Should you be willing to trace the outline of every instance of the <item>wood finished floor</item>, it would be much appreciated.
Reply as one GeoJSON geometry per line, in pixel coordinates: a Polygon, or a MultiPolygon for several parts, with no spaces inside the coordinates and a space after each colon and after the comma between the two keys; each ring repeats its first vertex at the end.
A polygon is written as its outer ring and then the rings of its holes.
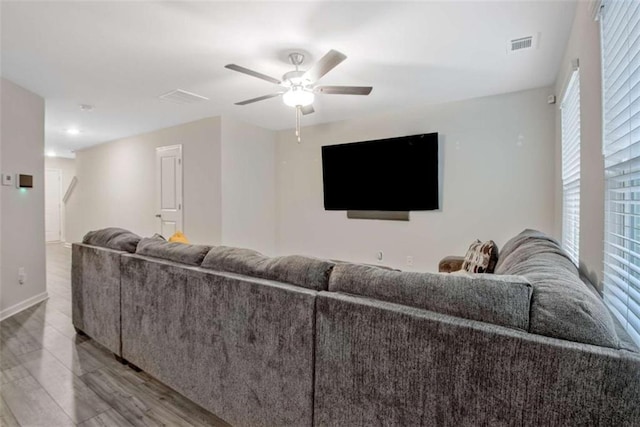
{"type": "Polygon", "coordinates": [[[78,425],[83,427],[106,426],[227,426],[226,423],[143,372],[137,372],[117,362],[110,352],[89,338],[76,335],[71,320],[71,288],[70,284],[71,250],[58,244],[47,244],[47,287],[49,299],[0,323],[0,426],[49,427],[78,425]]]}

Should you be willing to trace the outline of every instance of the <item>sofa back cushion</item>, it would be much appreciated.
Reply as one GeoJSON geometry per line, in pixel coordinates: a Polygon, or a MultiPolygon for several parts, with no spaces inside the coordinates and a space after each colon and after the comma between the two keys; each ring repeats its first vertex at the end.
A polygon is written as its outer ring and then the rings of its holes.
{"type": "Polygon", "coordinates": [[[525,229],[506,243],[501,252],[495,270],[495,274],[506,274],[503,272],[513,269],[525,259],[531,257],[542,254],[556,255],[557,266],[572,273],[577,276],[579,272],[577,268],[562,249],[557,241],[549,236],[539,231],[531,229],[525,229]]]}
{"type": "Polygon", "coordinates": [[[527,278],[533,286],[533,292],[531,305],[530,332],[547,336],[590,344],[615,348],[620,346],[613,319],[600,297],[591,291],[579,277],[577,268],[555,240],[536,230],[525,230],[505,244],[496,267],[495,274],[521,275],[527,278]]]}
{"type": "Polygon", "coordinates": [[[202,267],[215,270],[235,273],[260,278],[268,279],[291,284],[314,290],[326,290],[331,272],[335,264],[329,261],[297,255],[274,257],[268,257],[254,250],[222,246],[218,246],[211,249],[202,263],[202,267]]]}
{"type": "MultiPolygon", "coordinates": [[[[313,388],[316,292],[294,286],[148,259],[135,255],[123,255],[122,260],[122,354],[127,360],[229,423],[218,423],[214,425],[296,427],[313,425],[313,388]]],[[[179,424],[171,417],[165,426],[194,425],[185,421],[179,424]]]]}
{"type": "Polygon", "coordinates": [[[137,249],[136,254],[152,257],[164,259],[184,264],[195,266],[200,266],[203,260],[212,247],[205,245],[197,245],[174,242],[168,242],[162,238],[156,237],[150,238],[142,238],[139,243],[137,249]]]}
{"type": "Polygon", "coordinates": [[[350,264],[340,264],[335,266],[329,282],[329,291],[341,292],[373,298],[455,316],[524,330],[528,330],[531,286],[523,277],[476,274],[443,274],[391,271],[369,266],[350,264]]]}
{"type": "Polygon", "coordinates": [[[88,232],[83,238],[82,243],[89,245],[108,248],[110,249],[124,251],[131,253],[135,253],[141,237],[125,229],[113,227],[97,230],[88,232]]]}

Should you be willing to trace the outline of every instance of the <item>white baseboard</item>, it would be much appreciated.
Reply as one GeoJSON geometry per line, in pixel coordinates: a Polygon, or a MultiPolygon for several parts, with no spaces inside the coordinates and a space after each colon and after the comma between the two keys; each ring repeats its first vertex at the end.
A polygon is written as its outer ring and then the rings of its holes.
{"type": "Polygon", "coordinates": [[[5,309],[0,312],[0,321],[4,320],[32,306],[49,298],[48,294],[45,290],[43,293],[36,295],[21,302],[5,309]]]}

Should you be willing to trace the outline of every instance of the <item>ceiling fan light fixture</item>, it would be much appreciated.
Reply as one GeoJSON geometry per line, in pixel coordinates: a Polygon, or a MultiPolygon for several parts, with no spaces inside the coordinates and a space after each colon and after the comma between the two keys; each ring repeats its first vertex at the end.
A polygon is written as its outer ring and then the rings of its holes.
{"type": "Polygon", "coordinates": [[[337,95],[369,95],[372,90],[371,86],[316,86],[318,81],[347,58],[344,54],[332,49],[308,70],[299,70],[304,60],[304,54],[297,52],[289,53],[289,59],[295,69],[284,74],[281,81],[272,77],[235,64],[227,64],[225,68],[280,85],[280,90],[277,92],[235,103],[237,105],[245,105],[272,98],[282,95],[284,104],[295,108],[296,118],[296,136],[299,143],[301,142],[300,130],[301,126],[301,116],[310,114],[314,112],[313,103],[315,97],[314,93],[337,95]]]}
{"type": "Polygon", "coordinates": [[[302,107],[307,106],[312,104],[314,100],[314,95],[312,92],[308,91],[301,87],[293,87],[283,94],[283,100],[286,105],[293,107],[302,107]]]}

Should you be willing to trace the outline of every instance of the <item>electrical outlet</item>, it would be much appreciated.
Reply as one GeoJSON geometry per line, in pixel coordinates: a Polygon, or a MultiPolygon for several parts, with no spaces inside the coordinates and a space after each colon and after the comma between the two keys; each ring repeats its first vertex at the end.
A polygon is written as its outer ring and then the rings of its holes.
{"type": "Polygon", "coordinates": [[[20,267],[18,270],[18,281],[20,285],[23,285],[26,281],[27,276],[26,275],[25,269],[24,267],[20,267]]]}
{"type": "Polygon", "coordinates": [[[413,256],[407,256],[406,259],[406,265],[409,266],[413,266],[413,256]]]}

